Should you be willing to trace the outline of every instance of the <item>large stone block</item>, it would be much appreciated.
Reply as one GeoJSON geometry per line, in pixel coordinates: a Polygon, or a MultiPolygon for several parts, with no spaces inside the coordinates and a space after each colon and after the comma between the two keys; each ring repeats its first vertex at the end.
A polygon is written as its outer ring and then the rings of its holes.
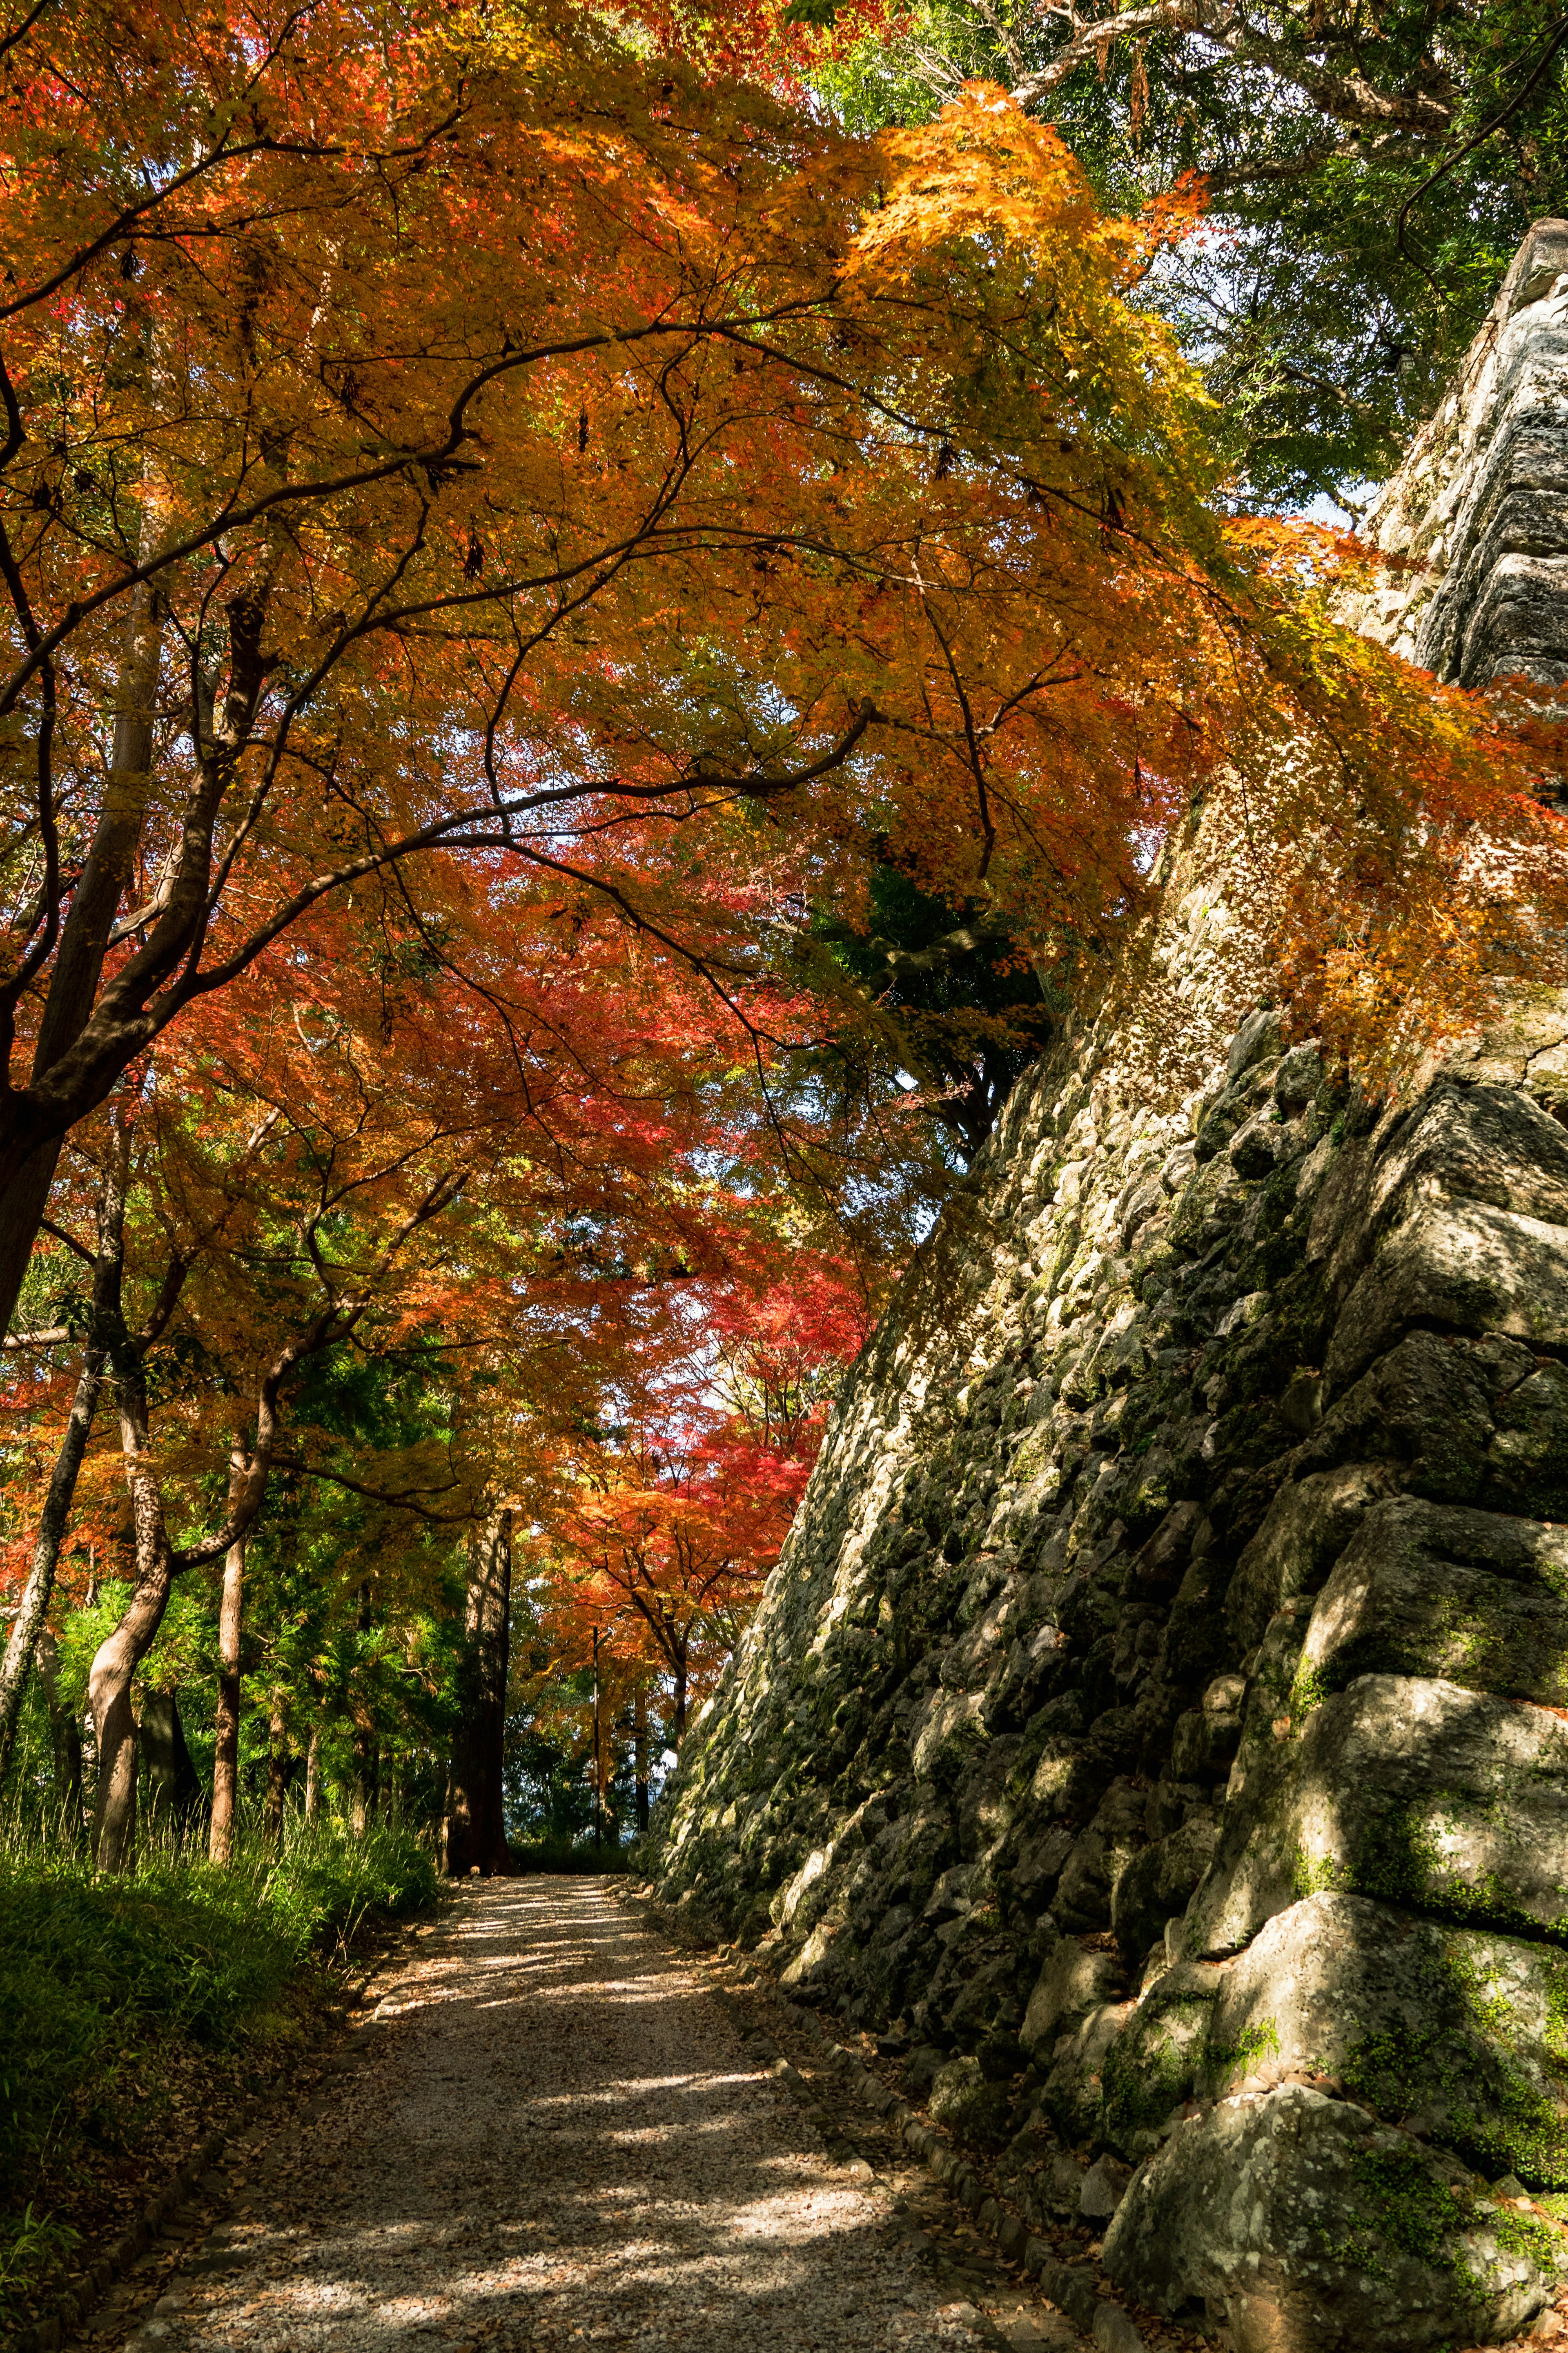
{"type": "Polygon", "coordinates": [[[1340,1237],[1339,1248],[1350,1252],[1408,1218],[1422,1207],[1479,1203],[1560,1227],[1568,1226],[1568,1132],[1518,1089],[1482,1084],[1461,1086],[1439,1080],[1380,1151],[1366,1181],[1360,1219],[1340,1237]]]}
{"type": "Polygon", "coordinates": [[[1348,1384],[1414,1324],[1436,1324],[1466,1334],[1506,1334],[1539,1349],[1568,1345],[1568,1229],[1478,1200],[1448,1205],[1424,1200],[1382,1243],[1367,1271],[1357,1280],[1342,1313],[1325,1360],[1325,1377],[1336,1389],[1348,1384]]]}
{"type": "Polygon", "coordinates": [[[1077,2027],[1086,2015],[1115,1999],[1121,1989],[1121,1974],[1114,1955],[1087,1947],[1075,1938],[1066,1936],[1057,1942],[1044,1964],[1026,2007],[1020,2040],[1037,2062],[1048,2058],[1058,2036],[1077,2027]]]}
{"type": "Polygon", "coordinates": [[[1159,1981],[1142,2005],[1157,2016],[1169,2005],[1206,1991],[1201,2042],[1190,2051],[1188,2087],[1205,2097],[1223,2097],[1247,2079],[1268,2086],[1299,2074],[1331,2078],[1378,2117],[1445,2145],[1490,2178],[1510,2174],[1537,2189],[1568,2187],[1568,1955],[1541,1944],[1410,1916],[1361,1897],[1322,1893],[1296,1904],[1269,1921],[1248,1948],[1223,1968],[1180,1966],[1159,1981]]]}
{"type": "Polygon", "coordinates": [[[1106,2138],[1126,2157],[1136,2161],[1156,2148],[1175,2111],[1197,2094],[1209,2068],[1213,2013],[1227,1972],[1215,1964],[1181,1962],[1164,1970],[1144,1994],[1102,2064],[1102,2126],[1106,2138]]]}
{"type": "Polygon", "coordinates": [[[1436,1678],[1559,1707],[1568,1704],[1568,1529],[1405,1499],[1382,1504],[1368,1514],[1318,1597],[1301,1654],[1301,1689],[1318,1694],[1342,1688],[1358,1676],[1376,1672],[1436,1678]]]}
{"type": "Polygon", "coordinates": [[[1486,2197],[1462,2163],[1374,2120],[1366,2111],[1300,2084],[1266,2094],[1238,2095],[1177,2126],[1156,2156],[1141,2167],[1105,2237],[1104,2264],[1113,2282],[1134,2299],[1171,2315],[1223,2314],[1237,2353],[1427,2353],[1512,2335],[1537,2313],[1556,2284],[1555,2237],[1548,2225],[1486,2197]]]}
{"type": "Polygon", "coordinates": [[[1394,1483],[1440,1500],[1472,1504],[1483,1494],[1492,1472],[1490,1453],[1497,1432],[1500,1397],[1534,1370],[1533,1356],[1510,1339],[1478,1339],[1419,1329],[1407,1333],[1331,1403],[1321,1423],[1297,1451],[1291,1465],[1299,1480],[1325,1468],[1360,1461],[1386,1461],[1395,1474],[1394,1483]]]}
{"type": "Polygon", "coordinates": [[[1245,1655],[1261,1640],[1269,1620],[1288,1602],[1316,1592],[1368,1511],[1390,1496],[1398,1482],[1392,1464],[1354,1462],[1311,1473],[1279,1490],[1259,1528],[1242,1552],[1226,1598],[1226,1626],[1238,1655],[1245,1655]]]}
{"type": "Polygon", "coordinates": [[[1516,1928],[1568,1942],[1568,1724],[1545,1710],[1434,1680],[1369,1674],[1297,1718],[1279,1718],[1271,1761],[1249,1773],[1244,1790],[1227,1808],[1215,1860],[1188,1914],[1185,1940],[1195,1956],[1237,1952],[1277,1912],[1321,1887],[1363,1894],[1467,1922],[1516,1928]]]}

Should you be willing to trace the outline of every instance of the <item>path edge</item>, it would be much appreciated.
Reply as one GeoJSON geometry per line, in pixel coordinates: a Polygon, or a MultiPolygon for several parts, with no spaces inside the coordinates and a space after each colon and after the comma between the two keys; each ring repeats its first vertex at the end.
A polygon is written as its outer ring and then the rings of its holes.
{"type": "MultiPolygon", "coordinates": [[[[756,1960],[696,1942],[689,1925],[678,1919],[643,1883],[606,1881],[616,1899],[656,1928],[701,1968],[717,1999],[729,2010],[735,2002],[735,1989],[718,1974],[724,1967],[742,1974],[747,1986],[768,1994],[858,2100],[895,2129],[910,2154],[967,2210],[977,2227],[1037,2281],[1047,2298],[1100,2353],[1149,2353],[1145,2338],[1122,2306],[1099,2295],[1097,2276],[1087,2268],[1064,2264],[1016,2211],[994,2194],[958,2144],[927,2120],[849,2050],[834,2040],[809,2009],[789,2000],[770,1972],[756,1960]]],[[[786,2057],[774,2074],[795,2073],[786,2057]]]]}

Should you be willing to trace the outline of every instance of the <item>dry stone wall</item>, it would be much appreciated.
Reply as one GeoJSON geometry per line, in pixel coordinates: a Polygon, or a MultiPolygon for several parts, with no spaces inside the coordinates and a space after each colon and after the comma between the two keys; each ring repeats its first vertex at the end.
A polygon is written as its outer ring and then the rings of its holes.
{"type": "Polygon", "coordinates": [[[1522,675],[1553,686],[1568,681],[1568,221],[1537,222],[1510,269],[1492,311],[1450,391],[1366,517],[1366,536],[1405,567],[1361,603],[1357,625],[1445,681],[1479,689],[1500,678],[1522,675]]]}
{"type": "MultiPolygon", "coordinates": [[[[1088,2157],[1109,2210],[1104,2264],[1131,2302],[1229,2331],[1238,2353],[1398,2353],[1506,2338],[1556,2293],[1568,2200],[1568,1008],[1530,1002],[1398,1105],[1365,1103],[1268,1008],[1252,1012],[1215,1051],[1205,1084],[1163,1102],[1127,1030],[1103,1024],[1023,1085],[847,1385],[791,1540],[721,1687],[691,1734],[650,1850],[661,1900],[765,1950],[790,1986],[904,2049],[939,2117],[991,2148],[1029,2219],[1045,2227],[1088,2157]]],[[[1157,962],[1201,1025],[1224,1018],[1224,909],[1207,885],[1201,825],[1170,888],[1157,962]]],[[[1490,463],[1472,437],[1452,463],[1490,463]]]]}

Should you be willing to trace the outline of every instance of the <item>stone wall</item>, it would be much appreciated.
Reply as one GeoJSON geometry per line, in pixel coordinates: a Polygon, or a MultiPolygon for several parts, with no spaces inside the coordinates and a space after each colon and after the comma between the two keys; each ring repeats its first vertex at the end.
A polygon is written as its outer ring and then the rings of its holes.
{"type": "Polygon", "coordinates": [[[1451,390],[1365,518],[1367,538],[1405,568],[1361,603],[1356,625],[1447,681],[1480,689],[1500,678],[1521,674],[1555,686],[1568,681],[1568,221],[1537,222],[1516,259],[1451,390]]]}
{"type": "MultiPolygon", "coordinates": [[[[1362,1101],[1267,1008],[1240,1023],[1194,1093],[1163,1099],[1129,1030],[1101,1025],[1024,1084],[846,1386],[795,1528],[731,1669],[692,1734],[653,1833],[658,1894],[704,1926],[761,1946],[792,1987],[904,2050],[937,2115],[993,2148],[1019,2203],[1043,2225],[1091,2156],[1098,2181],[1127,2185],[1104,2243],[1104,2264],[1132,2302],[1228,2329],[1239,2353],[1398,2352],[1506,2337],[1555,2291],[1563,2234],[1549,2200],[1568,2189],[1568,1009],[1539,1001],[1392,1107],[1362,1101]]],[[[1223,1018],[1223,927],[1198,828],[1168,889],[1157,964],[1201,1023],[1223,1018]]],[[[1497,466],[1498,434],[1450,438],[1451,465],[1468,479],[1497,466]]],[[[1428,502],[1468,514],[1474,489],[1432,467],[1428,502]]],[[[1494,322],[1500,349],[1521,318],[1517,264],[1494,322]]],[[[1555,336],[1557,298],[1532,306],[1555,336]]],[[[1514,380],[1535,381],[1521,336],[1514,380]]]]}

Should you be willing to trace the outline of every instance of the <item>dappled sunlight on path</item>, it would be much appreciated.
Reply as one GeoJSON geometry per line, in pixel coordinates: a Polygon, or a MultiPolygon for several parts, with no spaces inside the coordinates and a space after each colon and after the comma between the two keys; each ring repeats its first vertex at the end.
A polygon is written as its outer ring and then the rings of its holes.
{"type": "Polygon", "coordinates": [[[773,2083],[700,1978],[623,1910],[602,1881],[535,1877],[465,1889],[448,1926],[402,1969],[378,2010],[384,2026],[363,2064],[334,2079],[316,2115],[275,2152],[251,2211],[221,2232],[129,2343],[143,2353],[387,2353],[426,2347],[543,2347],[580,2342],[726,2353],[931,2353],[975,2348],[972,2314],[949,2306],[896,2229],[887,2189],[830,2159],[795,2102],[773,2083]]]}

